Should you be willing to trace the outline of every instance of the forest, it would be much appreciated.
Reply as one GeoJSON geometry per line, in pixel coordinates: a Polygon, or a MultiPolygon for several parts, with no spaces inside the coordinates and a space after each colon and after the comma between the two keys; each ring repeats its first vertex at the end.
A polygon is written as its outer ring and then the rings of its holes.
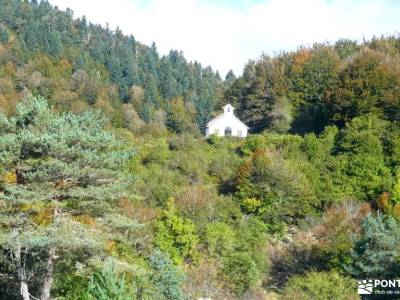
{"type": "Polygon", "coordinates": [[[360,42],[347,40],[298,47],[296,51],[285,52],[248,61],[240,75],[229,72],[224,79],[210,67],[186,60],[182,52],[171,50],[168,55],[160,55],[155,44],[147,46],[118,30],[114,31],[73,16],[72,10],[62,11],[45,1],[0,0],[0,300],[39,300],[218,299],[270,300],[281,299],[359,299],[356,281],[373,278],[397,279],[400,272],[400,35],[387,35],[360,42]],[[205,125],[228,102],[237,107],[237,116],[250,127],[251,133],[247,138],[204,136],[205,125]]]}

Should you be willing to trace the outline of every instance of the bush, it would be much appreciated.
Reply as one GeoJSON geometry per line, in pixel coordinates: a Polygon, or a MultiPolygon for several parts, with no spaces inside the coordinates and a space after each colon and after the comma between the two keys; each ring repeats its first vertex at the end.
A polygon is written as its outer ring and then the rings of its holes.
{"type": "Polygon", "coordinates": [[[223,256],[231,252],[235,245],[235,233],[233,229],[228,225],[224,223],[216,222],[218,223],[212,223],[207,225],[205,234],[209,252],[213,256],[217,255],[219,256],[223,256]]]}
{"type": "Polygon", "coordinates": [[[270,224],[283,219],[289,221],[294,217],[301,217],[314,212],[316,207],[319,203],[308,180],[295,162],[284,158],[283,153],[274,151],[257,150],[248,161],[241,166],[237,173],[238,191],[236,195],[239,199],[243,199],[245,204],[244,208],[248,211],[249,199],[254,198],[261,202],[256,211],[256,215],[260,216],[265,222],[270,224]]]}
{"type": "Polygon", "coordinates": [[[141,154],[142,158],[142,163],[145,165],[152,163],[156,163],[161,164],[165,163],[168,159],[170,155],[169,148],[167,142],[163,139],[159,139],[161,140],[156,140],[146,144],[144,149],[143,149],[141,154]]]}
{"type": "Polygon", "coordinates": [[[218,196],[216,192],[214,187],[210,186],[196,185],[198,186],[190,186],[183,188],[181,192],[178,195],[176,201],[177,206],[184,217],[190,218],[192,220],[198,225],[198,224],[203,226],[207,225],[209,216],[212,211],[218,196]]]}
{"type": "Polygon", "coordinates": [[[343,265],[349,263],[350,259],[350,255],[353,245],[353,238],[359,233],[362,220],[370,211],[370,207],[367,203],[362,204],[352,201],[348,201],[340,205],[336,205],[332,207],[324,213],[322,223],[314,229],[313,235],[315,236],[318,242],[314,246],[314,250],[316,250],[315,256],[319,256],[325,266],[339,270],[343,270],[343,265]]]}
{"type": "Polygon", "coordinates": [[[134,184],[134,188],[137,193],[143,196],[146,201],[146,203],[155,206],[155,205],[159,206],[164,204],[169,197],[173,196],[175,190],[180,187],[183,183],[184,179],[180,174],[169,169],[165,167],[161,167],[156,164],[150,164],[150,165],[137,169],[135,173],[138,173],[137,178],[134,184]],[[166,177],[169,180],[165,180],[166,177]]]}
{"type": "Polygon", "coordinates": [[[247,252],[251,257],[256,264],[257,268],[260,272],[264,272],[267,267],[266,257],[267,257],[266,249],[267,247],[267,235],[266,233],[268,226],[261,221],[255,217],[248,217],[240,223],[239,227],[236,232],[237,241],[236,247],[236,251],[243,252],[247,252]]]}
{"type": "Polygon", "coordinates": [[[223,267],[222,271],[228,283],[232,285],[231,287],[238,295],[242,294],[257,283],[258,279],[258,273],[256,265],[249,254],[245,252],[235,252],[225,258],[223,267]]]}
{"type": "Polygon", "coordinates": [[[231,198],[229,197],[220,197],[216,200],[214,212],[212,212],[211,219],[217,221],[226,223],[230,225],[236,225],[238,220],[242,219],[242,213],[241,213],[239,204],[231,198]]]}
{"type": "Polygon", "coordinates": [[[189,299],[236,299],[232,293],[226,286],[224,287],[221,283],[221,276],[219,276],[220,267],[220,263],[212,259],[206,258],[200,261],[196,266],[191,266],[185,269],[186,274],[186,278],[184,287],[185,295],[189,299]]]}
{"type": "Polygon", "coordinates": [[[88,300],[107,300],[111,299],[118,300],[131,300],[136,298],[133,292],[133,287],[128,286],[125,279],[125,275],[118,275],[113,265],[108,265],[102,270],[92,275],[92,277],[85,294],[84,298],[88,300]]]}
{"type": "Polygon", "coordinates": [[[162,299],[171,300],[176,300],[185,299],[182,291],[182,286],[184,281],[184,277],[182,273],[177,266],[174,266],[170,258],[157,249],[151,254],[150,260],[150,264],[153,269],[153,272],[151,276],[151,279],[157,289],[163,297],[162,299]]]}
{"type": "Polygon", "coordinates": [[[155,226],[155,244],[160,250],[169,254],[174,263],[180,264],[184,258],[191,261],[196,261],[198,256],[197,246],[199,241],[199,239],[195,232],[195,227],[191,220],[183,217],[179,216],[174,203],[174,199],[172,197],[167,204],[167,208],[161,212],[161,215],[155,226]]]}
{"type": "Polygon", "coordinates": [[[297,300],[295,299],[325,300],[333,299],[340,300],[359,299],[356,293],[356,282],[350,278],[344,277],[335,272],[318,272],[312,271],[303,276],[296,276],[290,279],[286,287],[283,292],[283,299],[290,299],[297,300]]]}

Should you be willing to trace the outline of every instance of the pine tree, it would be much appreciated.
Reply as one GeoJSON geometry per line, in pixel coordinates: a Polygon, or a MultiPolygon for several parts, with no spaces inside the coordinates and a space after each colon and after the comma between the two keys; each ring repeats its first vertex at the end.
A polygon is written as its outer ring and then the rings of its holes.
{"type": "MultiPolygon", "coordinates": [[[[80,249],[97,249],[99,241],[82,226],[71,220],[71,213],[83,212],[114,221],[110,218],[112,211],[107,203],[114,201],[124,196],[128,177],[121,175],[121,170],[132,155],[132,151],[121,148],[121,142],[105,129],[106,120],[92,113],[87,113],[80,115],[54,113],[43,99],[31,97],[17,105],[15,117],[8,118],[0,114],[0,127],[2,138],[0,142],[0,164],[6,171],[10,180],[0,183],[0,199],[15,209],[0,212],[0,220],[3,229],[1,233],[0,246],[3,261],[10,266],[11,272],[20,286],[24,299],[29,299],[29,293],[40,294],[42,300],[49,300],[57,256],[80,249]],[[31,276],[38,270],[42,270],[44,276],[31,276]],[[22,208],[24,213],[14,214],[22,208]]],[[[124,231],[132,226],[127,220],[124,231]]],[[[123,219],[119,216],[120,226],[123,219]]]]}
{"type": "Polygon", "coordinates": [[[150,262],[151,266],[154,270],[151,278],[158,290],[164,297],[166,299],[176,300],[180,300],[185,298],[182,290],[182,286],[184,279],[184,277],[178,267],[173,264],[171,260],[167,255],[157,249],[155,249],[150,257],[150,262]]]}
{"type": "Polygon", "coordinates": [[[236,79],[236,77],[233,71],[234,70],[229,70],[225,77],[225,82],[228,86],[232,84],[236,79]]]}
{"type": "Polygon", "coordinates": [[[23,37],[26,46],[29,51],[35,52],[39,50],[40,48],[40,39],[41,39],[39,27],[35,21],[33,21],[31,25],[24,28],[23,37]]]}
{"type": "Polygon", "coordinates": [[[45,38],[44,51],[51,55],[51,56],[56,57],[62,54],[63,48],[60,33],[57,31],[52,30],[52,31],[45,35],[45,38]]]}
{"type": "Polygon", "coordinates": [[[0,24],[0,42],[3,43],[7,43],[9,39],[9,32],[6,26],[2,24],[0,24]]]}
{"type": "Polygon", "coordinates": [[[361,237],[357,239],[351,257],[352,261],[350,265],[346,266],[346,270],[355,277],[360,279],[371,278],[397,278],[400,273],[400,264],[398,260],[400,245],[400,226],[393,218],[389,217],[385,218],[381,213],[376,216],[370,215],[365,218],[362,224],[362,232],[361,237]]]}

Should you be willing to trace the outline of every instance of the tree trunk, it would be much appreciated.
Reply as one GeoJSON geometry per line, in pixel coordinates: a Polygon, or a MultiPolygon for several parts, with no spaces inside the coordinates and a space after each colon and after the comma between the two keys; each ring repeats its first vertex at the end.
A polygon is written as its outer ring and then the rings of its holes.
{"type": "Polygon", "coordinates": [[[50,292],[52,284],[53,278],[54,259],[55,257],[55,247],[51,247],[49,250],[46,267],[46,274],[43,283],[41,295],[40,300],[49,300],[50,298],[50,292]]]}
{"type": "MultiPolygon", "coordinates": [[[[49,300],[50,298],[50,292],[53,280],[53,277],[54,261],[56,257],[56,248],[54,247],[50,247],[48,254],[47,262],[46,267],[46,272],[41,292],[40,300],[49,300]]],[[[58,210],[56,206],[54,209],[54,220],[56,223],[58,216],[58,210]]]]}
{"type": "Polygon", "coordinates": [[[21,245],[18,237],[18,233],[16,229],[13,233],[14,236],[15,234],[16,240],[16,244],[15,242],[16,247],[15,252],[15,259],[17,268],[18,278],[19,282],[20,280],[20,294],[22,295],[23,299],[24,300],[30,300],[29,292],[28,287],[26,280],[26,273],[22,262],[21,261],[21,245]]]}
{"type": "Polygon", "coordinates": [[[25,281],[21,281],[21,294],[23,298],[23,300],[30,300],[29,294],[28,287],[27,283],[25,281]]]}

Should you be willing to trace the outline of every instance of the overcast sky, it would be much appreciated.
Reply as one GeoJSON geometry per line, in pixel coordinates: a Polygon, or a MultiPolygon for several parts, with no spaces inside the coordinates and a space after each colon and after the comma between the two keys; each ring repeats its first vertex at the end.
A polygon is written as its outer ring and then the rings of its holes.
{"type": "Polygon", "coordinates": [[[244,64],[250,59],[257,59],[262,52],[272,55],[282,50],[294,50],[300,45],[311,45],[315,42],[335,41],[340,38],[348,38],[360,40],[376,35],[397,33],[400,29],[400,1],[392,0],[194,0],[49,0],[53,5],[57,5],[60,9],[71,8],[76,18],[84,15],[93,23],[108,24],[114,30],[118,25],[125,34],[133,34],[138,41],[149,45],[155,40],[160,54],[166,54],[171,49],[182,50],[187,60],[198,60],[204,65],[210,65],[224,76],[229,69],[233,69],[236,74],[240,75],[244,64]]]}

